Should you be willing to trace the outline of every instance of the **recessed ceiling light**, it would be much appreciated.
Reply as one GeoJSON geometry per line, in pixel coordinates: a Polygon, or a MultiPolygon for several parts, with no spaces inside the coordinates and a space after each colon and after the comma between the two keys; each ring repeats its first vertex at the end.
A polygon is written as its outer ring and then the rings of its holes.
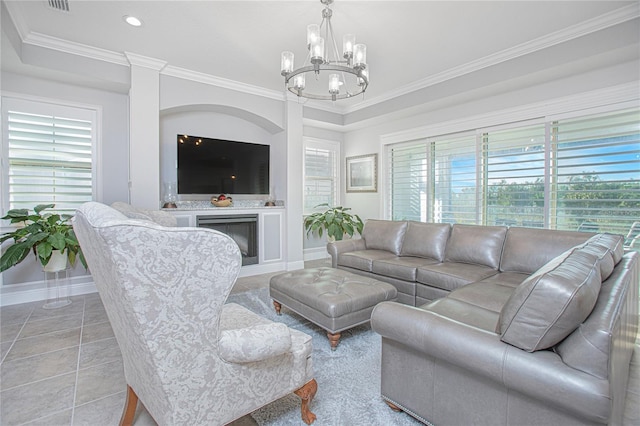
{"type": "Polygon", "coordinates": [[[139,19],[133,16],[126,15],[122,17],[128,24],[135,27],[139,27],[142,26],[142,21],[139,19]]]}

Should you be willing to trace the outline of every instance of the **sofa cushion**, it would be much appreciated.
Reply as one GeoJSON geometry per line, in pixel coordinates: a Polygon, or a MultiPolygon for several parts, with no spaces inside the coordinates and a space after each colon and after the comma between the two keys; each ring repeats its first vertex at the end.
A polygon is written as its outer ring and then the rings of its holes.
{"type": "MultiPolygon", "coordinates": [[[[607,281],[603,282],[600,291],[596,304],[588,318],[572,333],[555,347],[554,351],[561,356],[563,362],[569,366],[602,379],[607,379],[610,373],[611,362],[618,362],[609,358],[611,354],[620,354],[621,348],[629,343],[623,343],[619,331],[620,323],[617,319],[620,315],[634,318],[633,312],[637,312],[637,274],[628,275],[629,269],[633,269],[634,265],[637,260],[637,254],[631,254],[623,258],[607,281]],[[635,283],[628,281],[636,279],[635,283]]],[[[635,336],[635,327],[622,332],[622,335],[635,336]]]]}
{"type": "Polygon", "coordinates": [[[450,262],[446,262],[437,264],[418,267],[416,277],[416,281],[420,283],[450,291],[471,283],[493,275],[498,272],[492,268],[487,266],[450,262]]]}
{"type": "Polygon", "coordinates": [[[514,288],[518,286],[528,278],[532,274],[526,274],[515,272],[501,272],[484,279],[477,282],[486,282],[514,288]]]}
{"type": "Polygon", "coordinates": [[[454,320],[489,332],[494,333],[499,319],[499,313],[474,304],[470,304],[462,300],[453,299],[449,297],[435,300],[419,308],[430,311],[454,320]]]}
{"type": "Polygon", "coordinates": [[[363,230],[362,237],[365,241],[368,250],[384,250],[394,254],[396,256],[400,254],[407,227],[407,222],[403,221],[368,220],[367,220],[363,230]]]}
{"type": "Polygon", "coordinates": [[[499,226],[482,226],[454,224],[451,231],[451,235],[446,247],[445,260],[448,262],[455,262],[488,266],[496,270],[498,269],[505,239],[507,227],[499,226]]]}
{"type": "Polygon", "coordinates": [[[495,312],[499,314],[513,292],[515,288],[510,286],[501,285],[493,282],[482,281],[469,284],[457,289],[449,294],[448,298],[466,302],[471,305],[477,306],[487,310],[495,312]]]}
{"type": "Polygon", "coordinates": [[[594,236],[587,241],[584,245],[585,249],[593,246],[596,254],[600,253],[601,258],[600,270],[601,268],[602,281],[605,281],[611,274],[615,266],[620,260],[622,258],[624,238],[621,235],[603,233],[594,236]],[[601,253],[600,252],[599,247],[606,249],[605,253],[601,253]],[[622,247],[622,253],[620,251],[622,247]]]}
{"type": "Polygon", "coordinates": [[[351,252],[343,253],[339,255],[338,262],[338,266],[344,266],[369,272],[372,272],[373,262],[375,260],[395,257],[392,253],[382,250],[362,250],[351,252]]]}
{"type": "Polygon", "coordinates": [[[594,234],[571,231],[564,231],[516,227],[511,227],[507,230],[502,258],[500,264],[500,271],[525,273],[530,275],[558,256],[570,249],[587,241],[594,234]]]}
{"type": "Polygon", "coordinates": [[[418,257],[403,256],[401,257],[395,257],[373,260],[372,272],[381,275],[385,276],[413,282],[416,281],[416,273],[417,267],[426,265],[439,263],[437,260],[418,257]]]}
{"type": "Polygon", "coordinates": [[[591,249],[587,250],[579,246],[569,250],[550,262],[531,276],[516,288],[500,313],[499,330],[502,341],[530,352],[551,347],[561,341],[580,325],[588,316],[596,303],[601,284],[600,259],[591,249]]]}
{"type": "Polygon", "coordinates": [[[438,223],[426,223],[411,221],[408,224],[400,255],[403,256],[411,256],[435,259],[442,263],[447,243],[450,233],[451,225],[438,223]]]}

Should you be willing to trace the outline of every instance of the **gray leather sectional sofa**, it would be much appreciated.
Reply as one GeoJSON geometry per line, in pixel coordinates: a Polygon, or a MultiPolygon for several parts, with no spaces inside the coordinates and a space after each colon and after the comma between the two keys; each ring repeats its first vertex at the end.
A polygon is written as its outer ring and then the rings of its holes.
{"type": "Polygon", "coordinates": [[[452,424],[525,425],[622,424],[630,360],[638,330],[638,283],[640,275],[640,255],[636,252],[624,252],[622,236],[497,226],[476,226],[369,220],[360,239],[339,241],[327,245],[334,266],[393,284],[398,288],[399,302],[383,302],[374,309],[371,320],[372,328],[382,336],[382,396],[389,404],[403,410],[424,422],[439,425],[452,424]]]}

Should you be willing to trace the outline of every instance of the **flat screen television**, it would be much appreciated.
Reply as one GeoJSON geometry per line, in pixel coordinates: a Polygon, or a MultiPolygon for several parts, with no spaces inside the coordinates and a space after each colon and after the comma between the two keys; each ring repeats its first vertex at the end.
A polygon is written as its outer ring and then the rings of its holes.
{"type": "Polygon", "coordinates": [[[269,187],[270,146],[259,144],[186,135],[177,135],[177,181],[179,194],[204,194],[208,195],[231,194],[269,194],[269,187]]]}

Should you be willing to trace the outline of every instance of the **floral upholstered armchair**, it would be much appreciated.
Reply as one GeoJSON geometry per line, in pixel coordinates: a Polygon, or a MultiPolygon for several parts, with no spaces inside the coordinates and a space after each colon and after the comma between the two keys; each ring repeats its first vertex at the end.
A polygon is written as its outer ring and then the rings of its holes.
{"type": "Polygon", "coordinates": [[[308,335],[262,318],[237,304],[225,304],[241,265],[241,255],[234,241],[223,233],[201,228],[168,228],[149,221],[128,218],[113,208],[93,201],[78,208],[73,226],[87,260],[122,353],[128,394],[121,424],[132,424],[138,398],[159,425],[224,425],[292,392],[302,397],[302,418],[308,425],[316,419],[308,408],[318,386],[312,376],[311,339],[308,335]]]}

